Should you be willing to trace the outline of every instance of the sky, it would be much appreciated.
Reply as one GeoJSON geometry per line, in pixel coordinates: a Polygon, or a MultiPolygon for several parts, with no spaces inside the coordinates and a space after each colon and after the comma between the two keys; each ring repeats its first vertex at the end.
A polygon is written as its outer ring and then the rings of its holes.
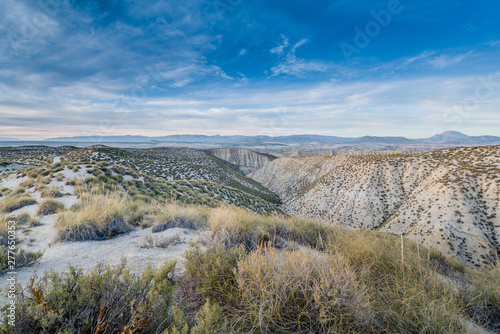
{"type": "Polygon", "coordinates": [[[290,0],[217,0],[161,1],[3,0],[0,4],[0,136],[34,140],[63,136],[130,135],[158,136],[176,134],[235,135],[264,135],[319,134],[351,137],[368,135],[425,138],[444,131],[453,130],[472,135],[500,135],[500,2],[493,0],[474,2],[463,0],[357,0],[302,1],[290,0]]]}

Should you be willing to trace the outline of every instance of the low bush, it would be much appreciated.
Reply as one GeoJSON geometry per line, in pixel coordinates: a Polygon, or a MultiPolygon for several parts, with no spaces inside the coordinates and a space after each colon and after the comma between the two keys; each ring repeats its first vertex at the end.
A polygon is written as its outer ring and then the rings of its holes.
{"type": "Polygon", "coordinates": [[[141,275],[132,274],[126,267],[125,261],[115,267],[99,265],[86,275],[82,270],[71,266],[67,272],[59,273],[54,270],[47,272],[38,280],[33,279],[17,296],[16,327],[8,325],[5,311],[1,329],[5,333],[150,333],[161,333],[168,326],[170,318],[170,308],[174,287],[171,281],[176,262],[167,261],[162,268],[156,271],[150,267],[141,275]]]}
{"type": "Polygon", "coordinates": [[[22,248],[18,247],[15,253],[15,259],[14,263],[8,261],[12,261],[12,255],[10,259],[9,258],[8,248],[3,245],[0,248],[0,274],[1,274],[7,271],[14,271],[19,268],[24,267],[31,266],[37,263],[43,255],[43,251],[34,252],[26,251],[22,248]]]}
{"type": "Polygon", "coordinates": [[[227,249],[222,244],[215,244],[210,246],[207,250],[203,251],[199,245],[191,243],[190,248],[185,254],[185,267],[187,275],[197,284],[199,290],[204,298],[208,298],[217,302],[223,305],[238,304],[239,298],[237,291],[237,287],[235,271],[238,262],[246,256],[244,248],[240,246],[227,249]]]}
{"type": "Polygon", "coordinates": [[[178,244],[182,242],[179,235],[178,234],[171,236],[163,236],[155,237],[151,234],[149,234],[144,237],[142,241],[139,245],[139,247],[148,249],[157,247],[158,248],[168,248],[169,246],[173,246],[178,244]]]}

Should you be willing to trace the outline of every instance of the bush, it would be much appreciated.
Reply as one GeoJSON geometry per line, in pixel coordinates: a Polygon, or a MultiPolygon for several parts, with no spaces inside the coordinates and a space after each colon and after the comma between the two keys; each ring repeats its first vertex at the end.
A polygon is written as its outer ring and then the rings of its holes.
{"type": "Polygon", "coordinates": [[[176,263],[168,260],[163,267],[157,271],[149,268],[141,275],[130,274],[124,262],[114,267],[99,265],[88,274],[84,274],[80,269],[70,266],[67,272],[60,274],[54,270],[44,273],[43,277],[37,281],[33,279],[26,289],[22,289],[17,297],[16,320],[16,327],[6,326],[7,320],[4,313],[4,324],[2,328],[5,333],[153,333],[162,332],[169,323],[170,315],[170,308],[174,287],[170,280],[176,263]]]}
{"type": "Polygon", "coordinates": [[[190,330],[187,318],[181,309],[177,308],[173,308],[172,312],[173,320],[168,330],[167,330],[162,334],[209,334],[228,333],[228,321],[222,317],[222,308],[217,304],[211,303],[208,298],[200,311],[196,314],[195,318],[196,324],[190,330]]]}
{"type": "Polygon", "coordinates": [[[47,215],[54,214],[63,210],[64,210],[64,205],[61,203],[54,200],[48,199],[46,199],[40,204],[38,209],[37,214],[43,216],[43,215],[47,215]]]}
{"type": "MultiPolygon", "coordinates": [[[[31,266],[37,263],[43,255],[43,251],[34,252],[26,251],[23,249],[18,247],[15,256],[15,268],[17,269],[23,267],[31,266]]],[[[0,273],[3,273],[7,271],[13,271],[10,266],[7,247],[2,245],[0,248],[0,273]]]]}
{"type": "Polygon", "coordinates": [[[76,178],[72,178],[74,179],[67,179],[65,183],[66,185],[73,186],[79,186],[83,185],[84,181],[82,179],[76,178]]]}
{"type": "Polygon", "coordinates": [[[38,220],[32,217],[27,213],[23,213],[17,216],[9,217],[10,220],[12,220],[16,221],[16,225],[20,226],[23,225],[28,225],[28,227],[32,227],[39,226],[39,224],[40,224],[38,220]]]}
{"type": "Polygon", "coordinates": [[[139,245],[139,247],[148,249],[157,247],[160,248],[168,248],[169,246],[173,246],[178,244],[182,242],[179,235],[177,234],[173,236],[169,236],[153,237],[151,233],[144,237],[142,241],[139,245]]]}
{"type": "Polygon", "coordinates": [[[191,243],[190,248],[185,254],[185,267],[187,275],[195,282],[204,298],[208,298],[222,304],[238,303],[236,279],[234,269],[237,265],[238,261],[244,258],[246,254],[243,247],[233,247],[227,250],[223,245],[217,244],[213,245],[203,252],[198,244],[191,243]]]}

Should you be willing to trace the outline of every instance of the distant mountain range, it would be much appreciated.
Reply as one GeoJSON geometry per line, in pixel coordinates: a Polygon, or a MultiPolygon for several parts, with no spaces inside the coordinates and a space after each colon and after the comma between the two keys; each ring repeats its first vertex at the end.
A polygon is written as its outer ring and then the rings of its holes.
{"type": "Polygon", "coordinates": [[[19,139],[15,138],[4,137],[0,137],[0,141],[19,141],[19,139]]]}
{"type": "Polygon", "coordinates": [[[212,136],[202,135],[174,135],[155,137],[126,135],[124,136],[113,136],[87,137],[83,136],[50,138],[44,141],[56,142],[58,141],[71,142],[89,142],[97,144],[102,143],[182,143],[224,144],[229,146],[248,145],[258,145],[281,144],[288,145],[312,143],[345,144],[350,144],[354,145],[363,144],[411,145],[439,144],[440,145],[487,145],[500,144],[500,137],[494,136],[469,136],[459,132],[453,131],[448,131],[423,139],[411,139],[403,137],[378,137],[374,136],[354,137],[345,137],[314,135],[301,135],[279,136],[275,137],[267,136],[226,136],[216,135],[212,136]]]}

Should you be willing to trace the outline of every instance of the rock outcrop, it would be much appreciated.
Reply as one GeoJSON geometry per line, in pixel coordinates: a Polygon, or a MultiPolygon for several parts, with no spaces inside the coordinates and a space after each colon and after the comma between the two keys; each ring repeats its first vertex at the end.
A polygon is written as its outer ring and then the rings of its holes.
{"type": "Polygon", "coordinates": [[[257,152],[244,148],[219,148],[215,149],[204,150],[214,156],[238,166],[242,174],[246,175],[260,168],[277,158],[269,154],[266,154],[257,152]]]}

